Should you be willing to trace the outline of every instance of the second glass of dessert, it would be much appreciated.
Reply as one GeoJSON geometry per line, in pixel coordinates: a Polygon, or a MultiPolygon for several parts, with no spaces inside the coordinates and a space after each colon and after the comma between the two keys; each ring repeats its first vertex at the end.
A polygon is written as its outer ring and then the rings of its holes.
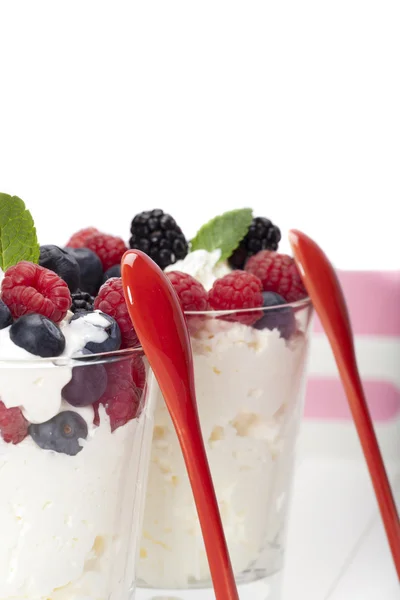
{"type": "MultiPolygon", "coordinates": [[[[224,249],[196,249],[196,237],[185,259],[165,268],[184,308],[192,344],[196,391],[201,426],[240,597],[246,600],[279,600],[280,582],[284,561],[286,533],[295,459],[296,438],[302,414],[312,308],[292,258],[269,248],[249,255],[246,238],[229,261],[220,260],[224,249]]],[[[138,569],[139,599],[171,598],[178,600],[197,598],[195,590],[202,587],[201,598],[214,600],[207,559],[192,493],[174,428],[156,382],[151,378],[150,395],[156,406],[150,468],[138,569]]]]}

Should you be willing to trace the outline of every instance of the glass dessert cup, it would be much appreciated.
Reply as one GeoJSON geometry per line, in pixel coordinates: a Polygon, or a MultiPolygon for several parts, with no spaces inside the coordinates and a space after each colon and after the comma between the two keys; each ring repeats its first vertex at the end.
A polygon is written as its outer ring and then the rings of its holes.
{"type": "MultiPolygon", "coordinates": [[[[201,424],[228,545],[241,598],[275,600],[279,598],[278,579],[283,567],[288,510],[294,467],[296,438],[302,414],[312,310],[310,301],[306,299],[289,305],[243,310],[186,314],[192,344],[197,400],[201,424]],[[246,591],[250,581],[256,586],[246,591]]],[[[152,380],[149,386],[151,401],[155,403],[154,429],[138,571],[138,597],[142,600],[171,598],[175,600],[197,598],[195,589],[204,588],[200,596],[203,600],[214,599],[206,555],[189,482],[174,429],[156,382],[152,380]]]]}
{"type": "Polygon", "coordinates": [[[140,348],[74,358],[0,360],[0,397],[7,408],[20,406],[30,424],[25,438],[11,443],[6,432],[10,430],[3,420],[0,437],[0,600],[131,600],[134,596],[136,559],[153,425],[152,417],[153,407],[147,392],[146,380],[149,372],[140,348]],[[115,398],[115,383],[117,379],[124,394],[134,400],[126,413],[127,404],[113,405],[112,412],[106,403],[88,403],[93,390],[97,385],[104,385],[103,398],[115,398]],[[134,374],[133,379],[124,376],[128,371],[134,374]]]}

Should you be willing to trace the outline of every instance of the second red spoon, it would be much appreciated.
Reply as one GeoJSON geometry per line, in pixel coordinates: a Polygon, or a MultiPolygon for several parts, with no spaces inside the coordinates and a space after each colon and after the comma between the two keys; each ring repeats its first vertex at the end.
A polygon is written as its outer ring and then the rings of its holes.
{"type": "Polygon", "coordinates": [[[160,387],[175,427],[182,450],[194,496],[204,540],[216,597],[217,600],[239,600],[208,463],[200,427],[195,396],[194,377],[190,341],[185,319],[177,297],[171,283],[161,270],[149,257],[139,250],[130,250],[123,256],[121,272],[125,296],[130,316],[141,344],[160,387]]]}

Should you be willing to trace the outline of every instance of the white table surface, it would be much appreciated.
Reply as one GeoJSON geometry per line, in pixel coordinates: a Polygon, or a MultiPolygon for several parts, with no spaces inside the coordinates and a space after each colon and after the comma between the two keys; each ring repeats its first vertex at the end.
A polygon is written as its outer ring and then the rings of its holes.
{"type": "MultiPolygon", "coordinates": [[[[283,600],[400,600],[400,587],[391,558],[366,466],[360,454],[337,458],[333,456],[307,453],[300,458],[297,470],[289,531],[287,560],[284,581],[283,600]]],[[[400,456],[391,456],[386,463],[396,498],[400,506],[400,456]]]]}

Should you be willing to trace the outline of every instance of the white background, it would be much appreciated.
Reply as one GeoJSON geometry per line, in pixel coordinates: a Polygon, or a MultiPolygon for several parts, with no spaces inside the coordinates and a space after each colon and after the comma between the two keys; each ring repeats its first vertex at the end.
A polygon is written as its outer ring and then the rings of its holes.
{"type": "Polygon", "coordinates": [[[72,231],[91,224],[128,239],[130,219],[141,210],[159,207],[173,213],[188,236],[213,215],[234,207],[252,206],[256,214],[270,217],[286,232],[290,226],[305,230],[319,242],[340,268],[395,268],[399,266],[399,223],[394,211],[400,196],[400,2],[380,0],[295,1],[287,2],[164,0],[157,2],[0,0],[0,190],[23,198],[34,215],[42,243],[64,243],[72,231]]]}

